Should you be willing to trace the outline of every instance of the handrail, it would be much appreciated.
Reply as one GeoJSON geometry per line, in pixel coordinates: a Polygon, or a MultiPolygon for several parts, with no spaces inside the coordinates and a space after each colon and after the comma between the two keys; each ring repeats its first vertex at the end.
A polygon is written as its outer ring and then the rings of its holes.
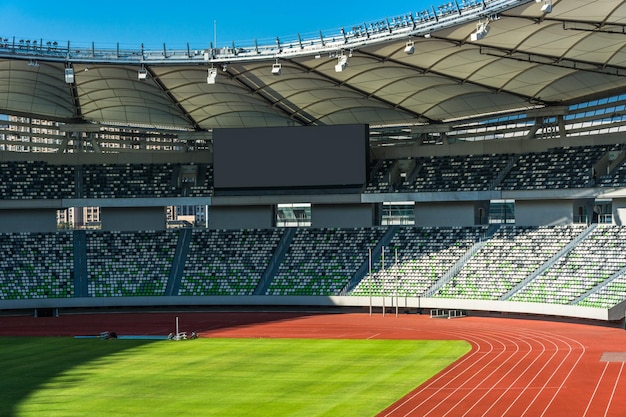
{"type": "Polygon", "coordinates": [[[230,47],[218,47],[212,44],[203,48],[191,48],[188,43],[186,49],[167,49],[166,44],[160,49],[146,49],[143,43],[139,49],[121,49],[119,43],[113,48],[96,48],[93,42],[89,45],[82,44],[75,46],[68,41],[66,47],[58,42],[41,39],[33,41],[13,38],[0,38],[0,58],[44,59],[50,61],[96,63],[113,62],[117,63],[184,64],[199,61],[214,63],[255,60],[282,57],[288,58],[297,56],[356,49],[360,47],[387,41],[413,37],[428,36],[431,32],[497,15],[502,12],[534,0],[464,0],[444,5],[391,18],[384,18],[354,26],[347,31],[343,28],[330,35],[325,35],[320,31],[319,36],[302,38],[299,34],[286,40],[282,40],[277,37],[273,43],[259,45],[256,39],[250,45],[238,46],[233,41],[230,47]]]}

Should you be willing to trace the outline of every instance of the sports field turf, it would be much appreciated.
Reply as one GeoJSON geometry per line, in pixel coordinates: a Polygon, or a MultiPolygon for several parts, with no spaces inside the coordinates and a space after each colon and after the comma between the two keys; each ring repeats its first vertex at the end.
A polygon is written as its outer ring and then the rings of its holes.
{"type": "Polygon", "coordinates": [[[470,350],[470,344],[462,341],[295,339],[203,339],[180,341],[113,340],[29,337],[20,338],[0,337],[0,356],[3,369],[0,381],[0,415],[9,417],[36,416],[56,417],[89,416],[255,416],[304,416],[308,417],[327,416],[373,416],[470,350]]]}

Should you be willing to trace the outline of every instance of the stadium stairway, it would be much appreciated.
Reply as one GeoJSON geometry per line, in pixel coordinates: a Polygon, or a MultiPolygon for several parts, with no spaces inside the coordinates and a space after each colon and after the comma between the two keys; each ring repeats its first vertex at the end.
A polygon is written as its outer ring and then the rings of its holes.
{"type": "Polygon", "coordinates": [[[611,277],[592,288],[588,291],[576,298],[570,302],[571,305],[575,305],[586,299],[593,294],[594,294],[603,289],[608,287],[612,282],[626,274],[626,267],[625,267],[613,274],[611,277]]]}
{"type": "MultiPolygon", "coordinates": [[[[399,226],[389,226],[388,230],[385,233],[375,247],[371,255],[371,263],[373,264],[378,263],[382,255],[382,248],[389,245],[392,239],[399,229],[399,226]]],[[[360,267],[341,292],[340,295],[346,295],[356,288],[360,281],[369,273],[370,261],[368,258],[360,267]]]]}
{"type": "Polygon", "coordinates": [[[296,228],[286,228],[275,251],[274,252],[271,259],[258,284],[253,293],[253,295],[265,295],[271,283],[273,278],[277,273],[280,265],[296,233],[296,228]]]}
{"type": "Polygon", "coordinates": [[[524,287],[534,279],[543,273],[556,263],[559,259],[565,255],[578,245],[581,241],[597,228],[597,224],[591,224],[579,235],[574,240],[564,247],[551,258],[527,277],[500,298],[501,302],[507,300],[524,287]]]}
{"type": "Polygon", "coordinates": [[[424,293],[424,296],[429,297],[433,296],[437,291],[451,280],[463,267],[467,262],[470,259],[482,248],[497,229],[498,228],[493,229],[490,227],[482,240],[476,243],[469,248],[465,255],[458,260],[455,264],[424,293]],[[488,234],[490,230],[492,234],[488,234]]]}
{"type": "Polygon", "coordinates": [[[193,231],[193,229],[187,228],[181,228],[179,232],[178,240],[171,269],[169,278],[166,286],[165,295],[167,296],[178,295],[181,281],[183,274],[189,248],[193,231]]]}
{"type": "Polygon", "coordinates": [[[86,234],[86,230],[75,230],[73,233],[73,242],[74,262],[72,274],[73,274],[74,290],[74,297],[89,297],[88,290],[87,252],[86,234]]]}

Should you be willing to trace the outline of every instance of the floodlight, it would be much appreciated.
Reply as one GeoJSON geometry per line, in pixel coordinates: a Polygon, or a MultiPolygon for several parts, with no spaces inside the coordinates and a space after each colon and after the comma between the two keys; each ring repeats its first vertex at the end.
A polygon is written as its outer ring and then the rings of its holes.
{"type": "Polygon", "coordinates": [[[410,55],[414,53],[415,48],[414,47],[414,42],[412,41],[407,41],[404,51],[405,53],[410,55]]]}
{"type": "Polygon", "coordinates": [[[143,67],[138,72],[138,79],[141,80],[146,80],[148,76],[148,74],[147,70],[143,67]]]}
{"type": "Polygon", "coordinates": [[[338,62],[335,66],[335,72],[341,72],[345,69],[348,64],[348,58],[344,55],[340,55],[338,58],[338,62]]]}
{"type": "Polygon", "coordinates": [[[68,84],[73,84],[75,80],[75,76],[73,68],[66,68],[64,73],[65,75],[65,82],[68,84]]]}
{"type": "Polygon", "coordinates": [[[552,12],[552,1],[550,0],[544,0],[541,8],[541,12],[548,14],[552,12]]]}
{"type": "Polygon", "coordinates": [[[215,68],[210,68],[208,69],[207,80],[207,84],[214,84],[216,83],[217,73],[217,69],[215,68]]]}
{"type": "Polygon", "coordinates": [[[272,67],[271,71],[272,75],[276,75],[277,76],[281,74],[281,67],[282,67],[280,63],[276,63],[272,65],[272,67]]]}
{"type": "Polygon", "coordinates": [[[481,40],[485,37],[486,37],[490,29],[488,24],[489,22],[487,21],[485,22],[480,22],[477,24],[477,28],[475,32],[472,33],[470,37],[471,41],[474,41],[481,40]]]}

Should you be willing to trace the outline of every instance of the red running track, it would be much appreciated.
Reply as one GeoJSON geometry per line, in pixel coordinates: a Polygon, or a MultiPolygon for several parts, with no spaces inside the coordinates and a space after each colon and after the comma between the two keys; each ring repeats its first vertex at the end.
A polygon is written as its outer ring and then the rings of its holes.
{"type": "Polygon", "coordinates": [[[201,337],[287,337],[413,339],[463,339],[472,344],[472,350],[458,361],[380,413],[378,417],[511,416],[626,417],[626,371],[623,361],[626,357],[626,330],[619,328],[599,325],[513,318],[468,317],[450,320],[414,315],[387,316],[350,313],[322,314],[261,312],[249,313],[180,313],[103,314],[63,315],[57,318],[0,317],[0,335],[52,335],[57,336],[96,335],[105,330],[134,335],[167,334],[175,329],[175,317],[179,317],[180,331],[198,331],[201,337]]]}

